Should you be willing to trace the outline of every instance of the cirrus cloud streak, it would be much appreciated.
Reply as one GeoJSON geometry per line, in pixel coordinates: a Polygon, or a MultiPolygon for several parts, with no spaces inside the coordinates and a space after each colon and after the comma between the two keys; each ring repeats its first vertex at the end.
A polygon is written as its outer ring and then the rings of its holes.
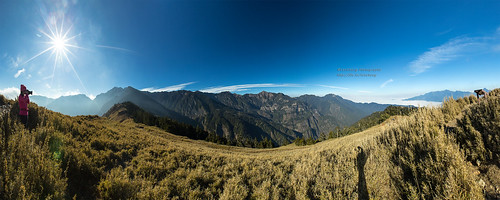
{"type": "Polygon", "coordinates": [[[187,82],[189,83],[184,83],[180,84],[157,89],[152,87],[148,88],[141,89],[141,91],[154,92],[167,92],[181,90],[185,88],[187,86],[195,83],[197,82],[187,82]]]}
{"type": "Polygon", "coordinates": [[[278,84],[268,83],[264,83],[262,84],[245,84],[228,86],[212,87],[201,90],[200,89],[201,92],[210,93],[232,92],[236,92],[249,90],[255,88],[269,88],[288,87],[302,87],[302,85],[296,84],[278,84]]]}
{"type": "Polygon", "coordinates": [[[455,60],[465,55],[473,53],[481,53],[494,51],[497,49],[497,45],[499,45],[500,35],[500,26],[495,32],[497,33],[486,36],[478,37],[468,37],[464,36],[451,39],[447,42],[439,46],[433,47],[427,51],[423,53],[416,59],[410,62],[408,66],[413,76],[420,74],[436,66],[450,61],[455,60]]]}

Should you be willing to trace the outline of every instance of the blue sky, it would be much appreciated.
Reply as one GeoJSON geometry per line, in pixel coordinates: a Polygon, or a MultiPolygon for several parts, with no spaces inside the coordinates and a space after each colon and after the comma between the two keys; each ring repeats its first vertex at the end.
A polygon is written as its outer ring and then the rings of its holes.
{"type": "Polygon", "coordinates": [[[169,91],[182,89],[195,91],[216,92],[257,93],[261,91],[281,92],[293,96],[308,94],[322,95],[333,93],[357,101],[373,101],[386,103],[398,99],[437,90],[471,90],[479,88],[495,88],[500,86],[500,30],[500,1],[243,1],[189,1],[112,0],[18,1],[0,0],[0,93],[16,94],[21,83],[38,94],[53,97],[82,93],[92,97],[115,87],[131,86],[146,91],[169,91]]]}

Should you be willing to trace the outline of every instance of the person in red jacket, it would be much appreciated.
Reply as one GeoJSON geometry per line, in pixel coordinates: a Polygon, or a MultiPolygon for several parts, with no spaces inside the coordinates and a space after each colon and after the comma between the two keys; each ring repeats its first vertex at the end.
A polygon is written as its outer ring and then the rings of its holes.
{"type": "Polygon", "coordinates": [[[21,85],[21,92],[18,99],[19,103],[19,115],[21,119],[21,122],[26,126],[27,126],[28,120],[28,114],[29,94],[32,94],[32,92],[26,89],[27,88],[23,85],[21,85]]]}

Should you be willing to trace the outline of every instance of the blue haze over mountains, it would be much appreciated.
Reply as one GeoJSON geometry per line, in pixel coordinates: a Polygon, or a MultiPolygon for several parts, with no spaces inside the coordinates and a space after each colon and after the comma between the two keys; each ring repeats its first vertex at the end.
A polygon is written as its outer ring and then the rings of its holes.
{"type": "MultiPolygon", "coordinates": [[[[456,99],[472,95],[475,95],[475,93],[471,91],[472,92],[464,91],[456,91],[445,90],[441,91],[435,91],[426,93],[422,95],[417,96],[406,99],[404,99],[405,101],[420,100],[437,102],[441,102],[447,98],[451,98],[452,96],[455,100],[456,99]]],[[[484,89],[482,89],[488,92],[490,91],[485,88],[484,89]]]]}
{"type": "Polygon", "coordinates": [[[242,95],[225,92],[216,94],[188,91],[158,92],[153,93],[139,90],[131,87],[122,88],[116,87],[107,92],[100,94],[93,100],[84,95],[65,96],[55,99],[39,96],[32,96],[31,100],[39,105],[58,112],[69,115],[103,115],[115,104],[129,101],[137,105],[146,111],[158,116],[168,117],[177,121],[200,127],[207,131],[214,132],[227,138],[236,139],[244,137],[261,139],[268,138],[279,145],[289,142],[298,137],[309,137],[318,138],[322,132],[326,134],[338,127],[349,126],[362,118],[374,112],[384,110],[389,104],[365,103],[356,103],[333,94],[322,97],[311,95],[305,95],[298,97],[291,97],[281,93],[262,92],[257,94],[248,94],[242,95]]]}

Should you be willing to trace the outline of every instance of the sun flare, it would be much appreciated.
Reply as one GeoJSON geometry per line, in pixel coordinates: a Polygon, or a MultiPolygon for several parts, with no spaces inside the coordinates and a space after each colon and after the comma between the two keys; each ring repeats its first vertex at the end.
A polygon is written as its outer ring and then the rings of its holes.
{"type": "Polygon", "coordinates": [[[70,56],[76,56],[71,50],[78,49],[84,49],[76,44],[75,39],[81,34],[72,35],[70,36],[73,27],[72,25],[68,28],[64,27],[64,19],[60,20],[61,21],[50,19],[44,19],[46,27],[43,29],[39,29],[39,32],[48,39],[42,43],[48,44],[48,47],[31,58],[27,60],[24,64],[25,64],[40,56],[50,52],[50,56],[49,58],[53,59],[52,80],[54,77],[55,71],[63,67],[69,67],[73,72],[85,91],[88,93],[73,64],[71,61],[70,56]]]}
{"type": "Polygon", "coordinates": [[[53,50],[62,51],[68,50],[66,48],[66,42],[64,38],[56,37],[57,38],[53,38],[53,41],[52,39],[51,44],[54,46],[51,46],[55,49],[53,50]]]}

